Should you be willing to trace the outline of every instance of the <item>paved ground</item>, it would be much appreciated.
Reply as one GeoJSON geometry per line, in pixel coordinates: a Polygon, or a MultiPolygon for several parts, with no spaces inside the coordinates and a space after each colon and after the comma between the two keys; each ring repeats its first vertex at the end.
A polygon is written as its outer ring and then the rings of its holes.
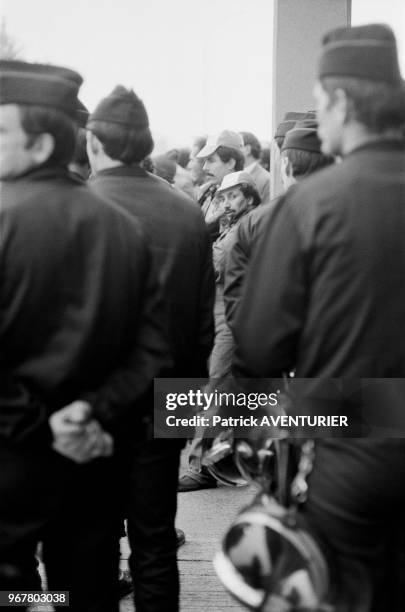
{"type": "MultiPolygon", "coordinates": [[[[178,555],[181,585],[181,612],[240,612],[246,609],[241,606],[224,590],[215,573],[212,563],[213,555],[220,545],[221,539],[227,527],[240,508],[248,503],[253,496],[254,491],[251,487],[233,488],[223,486],[213,489],[179,494],[176,526],[184,530],[186,534],[186,544],[179,549],[178,555]]],[[[133,612],[134,608],[130,595],[121,602],[121,612],[133,612]]]]}
{"type": "MultiPolygon", "coordinates": [[[[176,525],[185,531],[187,543],[180,548],[178,554],[181,585],[181,612],[240,612],[244,609],[224,590],[215,573],[212,563],[213,555],[220,545],[221,539],[229,524],[240,508],[247,504],[253,496],[255,490],[251,487],[235,488],[221,486],[214,489],[179,494],[178,501],[178,511],[176,525]]],[[[120,612],[134,612],[133,597],[129,596],[121,601],[120,612]]],[[[128,555],[128,545],[125,539],[121,540],[122,555],[121,568],[127,567],[125,559],[128,555]]],[[[45,606],[32,609],[33,611],[50,612],[52,607],[45,606]]]]}
{"type": "MultiPolygon", "coordinates": [[[[218,548],[221,538],[232,518],[236,514],[238,509],[247,503],[253,495],[251,488],[232,489],[228,487],[219,487],[218,489],[179,494],[179,505],[176,525],[186,532],[186,544],[181,547],[178,554],[181,583],[181,612],[240,612],[244,609],[233,600],[223,588],[214,571],[212,561],[214,553],[218,548]]],[[[121,604],[121,612],[133,612],[134,608],[130,595],[121,604]]]]}

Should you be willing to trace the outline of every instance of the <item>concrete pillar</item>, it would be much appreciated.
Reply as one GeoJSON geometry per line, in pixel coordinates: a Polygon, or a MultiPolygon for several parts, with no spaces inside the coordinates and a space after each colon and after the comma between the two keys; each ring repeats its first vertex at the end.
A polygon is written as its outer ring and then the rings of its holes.
{"type": "MultiPolygon", "coordinates": [[[[320,49],[321,36],[327,31],[336,27],[350,25],[351,17],[351,0],[274,0],[273,47],[273,92],[272,117],[273,133],[287,111],[306,111],[313,108],[312,91],[320,49]]],[[[275,197],[279,192],[279,186],[275,175],[277,163],[276,159],[272,160],[273,174],[272,196],[275,197]]]]}

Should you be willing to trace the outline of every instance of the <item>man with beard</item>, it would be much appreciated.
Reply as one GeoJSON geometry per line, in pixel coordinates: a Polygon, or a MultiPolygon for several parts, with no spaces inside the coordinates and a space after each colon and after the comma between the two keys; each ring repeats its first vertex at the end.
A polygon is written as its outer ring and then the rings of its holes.
{"type": "Polygon", "coordinates": [[[226,175],[243,169],[244,163],[244,158],[242,149],[243,145],[243,140],[240,134],[224,129],[221,133],[209,136],[205,145],[196,156],[199,159],[204,160],[203,168],[208,182],[198,201],[202,209],[205,221],[209,230],[210,235],[213,242],[218,238],[220,230],[219,225],[220,219],[223,215],[224,209],[222,201],[216,197],[217,190],[222,180],[226,175]]]}

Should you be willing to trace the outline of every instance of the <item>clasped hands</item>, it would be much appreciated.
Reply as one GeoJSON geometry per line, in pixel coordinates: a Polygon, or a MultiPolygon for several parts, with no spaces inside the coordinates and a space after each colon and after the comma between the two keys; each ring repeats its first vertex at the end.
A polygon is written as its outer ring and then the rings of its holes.
{"type": "Polygon", "coordinates": [[[54,440],[52,447],[58,453],[78,463],[86,463],[98,457],[107,457],[113,455],[114,444],[112,436],[102,428],[99,422],[95,419],[91,417],[91,407],[89,403],[82,400],[77,400],[59,410],[51,415],[49,419],[49,424],[52,431],[54,440]]]}

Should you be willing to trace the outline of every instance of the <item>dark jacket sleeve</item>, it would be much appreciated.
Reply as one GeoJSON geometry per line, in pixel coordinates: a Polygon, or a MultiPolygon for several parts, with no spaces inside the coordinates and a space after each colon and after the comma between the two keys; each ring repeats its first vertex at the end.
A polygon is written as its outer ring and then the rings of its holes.
{"type": "Polygon", "coordinates": [[[38,445],[50,445],[52,441],[52,435],[48,423],[48,415],[45,405],[32,395],[22,383],[15,378],[4,366],[0,365],[0,440],[6,441],[13,444],[29,445],[33,444],[38,445]]]}
{"type": "Polygon", "coordinates": [[[172,360],[169,350],[167,338],[167,315],[161,286],[150,254],[148,250],[145,258],[143,271],[144,279],[140,311],[133,314],[138,318],[132,343],[132,347],[125,359],[112,371],[99,388],[90,391],[81,395],[80,399],[88,401],[92,405],[94,415],[107,430],[115,430],[124,426],[128,417],[142,418],[145,408],[150,409],[150,402],[153,397],[153,378],[165,375],[172,365],[172,360]]]}
{"type": "Polygon", "coordinates": [[[300,334],[306,317],[307,285],[305,274],[305,260],[302,243],[295,212],[287,199],[278,203],[272,215],[267,218],[263,233],[253,254],[252,263],[247,274],[245,290],[237,317],[234,330],[236,343],[234,374],[240,377],[258,377],[277,378],[293,369],[295,365],[300,334]]]}
{"type": "Polygon", "coordinates": [[[243,292],[246,274],[251,261],[253,251],[261,236],[266,233],[266,221],[268,217],[272,216],[278,202],[281,198],[277,198],[270,204],[258,207],[242,219],[238,227],[235,242],[226,259],[224,293],[225,312],[229,328],[234,329],[237,312],[243,292]]]}
{"type": "Polygon", "coordinates": [[[215,219],[206,223],[207,227],[211,240],[212,244],[213,243],[218,239],[220,233],[219,228],[219,219],[215,219]]]}
{"type": "Polygon", "coordinates": [[[250,258],[252,245],[251,236],[251,215],[247,215],[241,222],[237,230],[236,239],[234,244],[228,255],[226,263],[224,279],[224,295],[225,313],[228,325],[233,331],[235,322],[235,318],[238,306],[242,296],[242,288],[250,258]]]}
{"type": "Polygon", "coordinates": [[[193,367],[196,377],[204,377],[208,375],[207,362],[212,349],[214,338],[214,317],[213,313],[215,297],[215,284],[214,271],[212,259],[212,246],[207,232],[204,232],[204,237],[202,245],[201,274],[200,292],[198,306],[198,328],[196,337],[195,360],[193,367]]]}
{"type": "Polygon", "coordinates": [[[261,204],[264,205],[268,205],[270,202],[270,180],[266,180],[263,187],[261,195],[261,204]]]}
{"type": "MultiPolygon", "coordinates": [[[[39,401],[15,375],[7,366],[6,358],[0,347],[0,443],[5,441],[14,444],[47,444],[51,444],[52,436],[48,423],[48,414],[45,405],[39,401]]],[[[0,259],[2,269],[5,259],[2,247],[6,242],[10,232],[7,222],[7,215],[1,215],[0,226],[1,230],[0,259]]],[[[3,285],[3,268],[0,272],[2,287],[3,285]]]]}

